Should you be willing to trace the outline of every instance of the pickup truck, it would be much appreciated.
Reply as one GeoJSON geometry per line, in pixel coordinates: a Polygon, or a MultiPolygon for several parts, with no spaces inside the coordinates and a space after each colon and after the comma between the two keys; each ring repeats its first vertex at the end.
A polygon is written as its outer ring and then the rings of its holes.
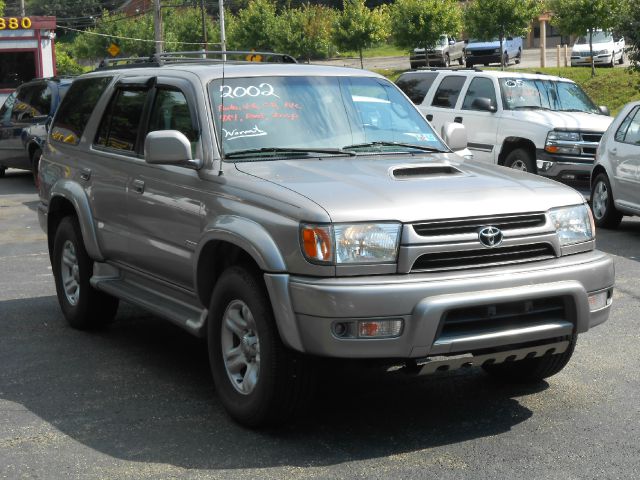
{"type": "MultiPolygon", "coordinates": [[[[467,67],[472,67],[477,64],[482,64],[486,66],[492,63],[501,63],[500,39],[496,37],[486,41],[475,39],[471,39],[466,42],[466,46],[464,52],[467,67]]],[[[504,65],[509,65],[510,59],[514,59],[515,63],[520,63],[523,47],[522,38],[509,36],[504,39],[502,44],[504,60],[504,65]]]]}
{"type": "Polygon", "coordinates": [[[579,37],[572,48],[571,57],[571,66],[590,66],[592,56],[594,65],[601,65],[613,67],[615,63],[624,64],[624,57],[625,41],[623,37],[619,35],[615,35],[609,32],[595,31],[591,41],[593,52],[590,47],[588,34],[579,37]]]}
{"type": "Polygon", "coordinates": [[[443,34],[439,38],[435,46],[431,48],[427,49],[419,47],[415,48],[410,57],[410,63],[412,70],[423,66],[443,66],[448,67],[452,62],[457,60],[460,65],[464,65],[465,61],[464,50],[465,42],[456,40],[454,37],[443,34]]]}

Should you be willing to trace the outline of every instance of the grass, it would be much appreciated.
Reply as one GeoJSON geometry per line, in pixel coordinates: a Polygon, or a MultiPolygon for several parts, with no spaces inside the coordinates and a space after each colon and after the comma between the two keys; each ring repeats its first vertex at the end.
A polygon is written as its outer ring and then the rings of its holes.
{"type": "MultiPolygon", "coordinates": [[[[591,79],[591,69],[584,67],[553,67],[517,69],[510,67],[508,71],[513,71],[533,73],[539,72],[571,79],[580,85],[597,105],[607,106],[610,110],[611,114],[615,116],[626,103],[633,101],[640,100],[640,72],[631,73],[625,68],[608,69],[604,68],[597,68],[595,77],[591,79]]],[[[381,69],[375,71],[394,81],[406,70],[402,69],[381,69]]]]}

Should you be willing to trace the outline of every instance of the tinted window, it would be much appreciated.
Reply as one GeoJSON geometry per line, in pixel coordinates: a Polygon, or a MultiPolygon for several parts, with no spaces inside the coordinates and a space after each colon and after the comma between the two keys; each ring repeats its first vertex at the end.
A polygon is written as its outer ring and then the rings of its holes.
{"type": "Polygon", "coordinates": [[[495,88],[492,80],[487,78],[475,78],[471,82],[466,94],[462,107],[462,109],[469,110],[473,110],[477,109],[472,102],[478,98],[489,98],[491,101],[493,106],[497,106],[495,91],[495,88]]]}
{"type": "Polygon", "coordinates": [[[628,127],[624,138],[624,142],[636,145],[640,145],[640,109],[636,108],[635,114],[630,122],[628,127]]]}
{"type": "Polygon", "coordinates": [[[463,85],[466,79],[464,76],[447,76],[442,81],[438,87],[431,106],[446,108],[454,108],[463,85]]]}
{"type": "Polygon", "coordinates": [[[31,80],[36,77],[35,58],[34,52],[22,51],[18,52],[3,52],[0,56],[0,88],[15,88],[23,83],[31,80]]]}
{"type": "Polygon", "coordinates": [[[110,148],[132,152],[136,150],[138,131],[144,106],[148,92],[147,90],[133,89],[126,89],[122,88],[117,90],[112,99],[109,106],[102,119],[95,141],[96,144],[110,148]]]}
{"type": "Polygon", "coordinates": [[[4,125],[8,125],[10,122],[13,109],[16,102],[16,96],[17,96],[16,92],[12,92],[7,98],[4,103],[0,109],[0,122],[4,125]]]}
{"type": "Polygon", "coordinates": [[[616,132],[615,136],[615,140],[619,142],[626,142],[625,137],[631,123],[635,117],[635,122],[639,122],[637,118],[640,107],[635,107],[625,118],[616,132]]]}
{"type": "Polygon", "coordinates": [[[422,103],[428,91],[437,75],[437,72],[424,72],[426,73],[407,74],[400,77],[397,81],[397,85],[410,99],[413,103],[418,105],[422,103]]]}
{"type": "Polygon", "coordinates": [[[51,91],[45,83],[38,85],[27,85],[18,89],[17,94],[16,101],[14,105],[11,117],[13,122],[22,122],[29,121],[34,117],[49,114],[51,99],[51,91]]]}
{"type": "Polygon", "coordinates": [[[52,128],[51,138],[57,141],[77,145],[79,142],[87,122],[97,102],[109,83],[111,79],[110,77],[97,77],[91,78],[75,80],[69,89],[57,112],[52,128]]]}
{"type": "Polygon", "coordinates": [[[186,98],[182,92],[175,90],[163,89],[159,89],[155,99],[150,118],[150,122],[148,131],[167,130],[177,130],[181,132],[192,142],[198,141],[198,131],[193,121],[186,98]]]}

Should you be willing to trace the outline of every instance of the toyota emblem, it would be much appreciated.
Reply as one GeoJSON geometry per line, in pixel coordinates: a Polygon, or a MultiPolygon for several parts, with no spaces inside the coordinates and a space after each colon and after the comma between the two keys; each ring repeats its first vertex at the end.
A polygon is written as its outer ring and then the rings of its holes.
{"type": "Polygon", "coordinates": [[[479,240],[482,245],[486,247],[490,248],[498,246],[502,243],[503,239],[503,234],[501,230],[493,226],[489,226],[484,228],[479,231],[479,240]]]}

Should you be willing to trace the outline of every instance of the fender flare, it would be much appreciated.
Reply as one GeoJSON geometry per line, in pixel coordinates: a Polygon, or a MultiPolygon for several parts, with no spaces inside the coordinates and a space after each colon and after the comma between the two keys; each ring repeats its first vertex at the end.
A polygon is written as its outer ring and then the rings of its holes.
{"type": "Polygon", "coordinates": [[[97,261],[103,261],[104,259],[100,249],[95,229],[93,216],[87,195],[81,186],[75,181],[68,179],[64,179],[55,183],[51,190],[48,215],[50,216],[52,212],[51,208],[55,203],[57,197],[62,197],[72,205],[77,215],[82,235],[85,248],[90,258],[97,261]]]}

